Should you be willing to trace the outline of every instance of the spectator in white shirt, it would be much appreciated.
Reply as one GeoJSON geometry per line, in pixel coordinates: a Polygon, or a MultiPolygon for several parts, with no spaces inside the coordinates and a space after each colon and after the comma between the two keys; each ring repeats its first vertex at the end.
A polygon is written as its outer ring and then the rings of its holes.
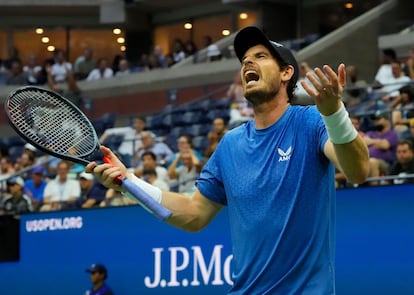
{"type": "Polygon", "coordinates": [[[99,66],[91,71],[86,79],[88,81],[98,80],[113,77],[113,71],[111,67],[109,65],[108,59],[106,58],[100,58],[97,63],[98,65],[99,66]]]}

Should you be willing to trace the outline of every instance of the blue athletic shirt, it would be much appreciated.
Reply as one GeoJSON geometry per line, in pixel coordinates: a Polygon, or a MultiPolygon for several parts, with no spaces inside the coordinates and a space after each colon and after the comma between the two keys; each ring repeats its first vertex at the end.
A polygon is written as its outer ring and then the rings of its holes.
{"type": "Polygon", "coordinates": [[[315,106],[290,106],[277,122],[265,129],[256,129],[253,120],[230,131],[223,137],[214,153],[205,166],[197,182],[197,187],[204,196],[213,201],[228,206],[233,252],[232,270],[234,283],[228,294],[308,294],[312,295],[335,294],[334,270],[335,206],[334,166],[323,153],[323,148],[328,138],[324,123],[315,106]]]}

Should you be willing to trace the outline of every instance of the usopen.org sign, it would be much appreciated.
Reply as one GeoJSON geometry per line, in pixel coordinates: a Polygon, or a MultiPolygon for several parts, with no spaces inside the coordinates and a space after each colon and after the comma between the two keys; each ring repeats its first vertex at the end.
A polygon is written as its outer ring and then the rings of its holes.
{"type": "Polygon", "coordinates": [[[147,275],[144,279],[144,283],[147,288],[159,288],[190,287],[195,287],[203,285],[211,285],[215,286],[226,285],[232,285],[230,265],[233,255],[223,257],[222,253],[223,245],[215,245],[211,255],[206,257],[201,246],[193,246],[189,248],[183,247],[152,248],[154,272],[147,275]],[[166,270],[163,267],[168,266],[166,270]]]}

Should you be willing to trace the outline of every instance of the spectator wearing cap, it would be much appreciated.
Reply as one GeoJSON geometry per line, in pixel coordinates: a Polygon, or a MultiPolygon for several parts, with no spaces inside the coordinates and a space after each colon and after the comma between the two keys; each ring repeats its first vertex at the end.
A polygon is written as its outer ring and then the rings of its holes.
{"type": "MultiPolygon", "coordinates": [[[[378,177],[381,175],[386,175],[390,165],[395,159],[396,149],[398,142],[398,133],[392,128],[388,112],[380,111],[372,115],[371,118],[374,130],[368,131],[365,134],[364,139],[368,147],[370,159],[370,166],[369,177],[378,177]]],[[[378,181],[375,180],[368,183],[371,185],[377,185],[378,181]]]]}
{"type": "Polygon", "coordinates": [[[20,176],[10,178],[7,182],[7,185],[9,193],[9,196],[5,198],[2,210],[4,214],[17,215],[30,212],[32,211],[32,204],[30,199],[27,195],[23,193],[24,181],[20,176]]]}
{"type": "Polygon", "coordinates": [[[79,176],[79,182],[81,191],[81,195],[76,201],[76,208],[85,208],[98,207],[101,202],[105,199],[106,189],[103,185],[95,181],[93,174],[82,172],[79,176]]]}
{"type": "Polygon", "coordinates": [[[110,287],[106,284],[106,280],[108,277],[108,273],[107,269],[103,264],[97,263],[96,264],[92,264],[89,268],[86,269],[86,272],[90,273],[90,280],[92,283],[92,288],[86,291],[85,294],[92,295],[113,295],[114,293],[110,287]]]}
{"type": "Polygon", "coordinates": [[[44,167],[39,165],[32,168],[31,173],[30,179],[26,180],[24,186],[24,192],[31,198],[33,206],[33,210],[36,211],[42,204],[43,200],[44,192],[47,182],[45,179],[45,171],[44,167]]]}

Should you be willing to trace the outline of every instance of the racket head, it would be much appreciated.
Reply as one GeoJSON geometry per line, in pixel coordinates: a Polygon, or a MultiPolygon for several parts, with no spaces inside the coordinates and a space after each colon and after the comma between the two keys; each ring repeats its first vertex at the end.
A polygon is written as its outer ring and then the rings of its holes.
{"type": "Polygon", "coordinates": [[[17,89],[11,92],[6,99],[4,103],[5,112],[9,123],[20,136],[40,150],[56,157],[85,165],[92,161],[102,158],[99,148],[99,140],[92,124],[86,116],[78,107],[58,93],[43,88],[32,86],[26,86],[17,89]]]}

